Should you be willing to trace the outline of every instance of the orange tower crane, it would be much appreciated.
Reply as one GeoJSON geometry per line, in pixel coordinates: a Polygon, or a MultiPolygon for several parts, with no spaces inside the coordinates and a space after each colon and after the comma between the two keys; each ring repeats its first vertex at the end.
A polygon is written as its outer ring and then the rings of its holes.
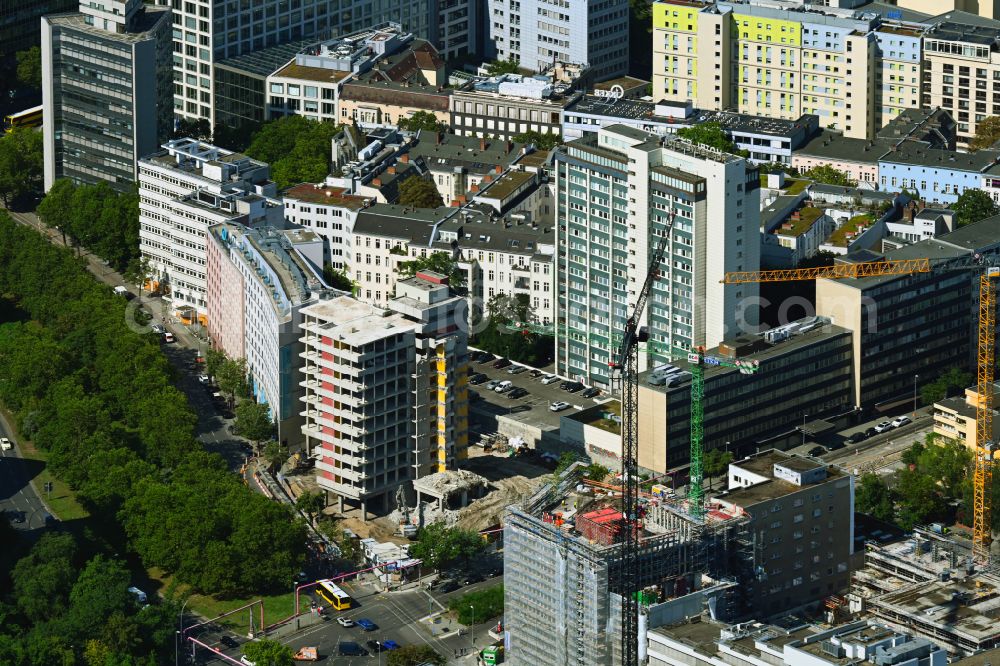
{"type": "MultiPolygon", "coordinates": [[[[996,296],[993,280],[1000,276],[1000,268],[995,267],[996,258],[986,259],[980,255],[974,255],[964,262],[949,261],[933,268],[939,270],[971,269],[980,271],[979,288],[977,368],[976,445],[975,450],[973,520],[973,557],[978,563],[990,564],[989,548],[991,539],[991,497],[993,450],[993,413],[996,321],[996,296]]],[[[771,270],[727,273],[722,282],[729,284],[776,282],[830,278],[857,278],[932,272],[931,260],[923,258],[907,260],[885,260],[872,262],[842,263],[831,266],[801,269],[771,270]]]]}

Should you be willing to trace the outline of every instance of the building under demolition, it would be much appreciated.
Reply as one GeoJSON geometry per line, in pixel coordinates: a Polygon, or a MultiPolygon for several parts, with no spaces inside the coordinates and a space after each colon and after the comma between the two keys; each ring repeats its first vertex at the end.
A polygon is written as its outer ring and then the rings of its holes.
{"type": "Polygon", "coordinates": [[[969,549],[944,536],[928,530],[916,529],[910,539],[885,545],[867,544],[865,555],[865,567],[853,573],[853,587],[848,599],[852,613],[867,613],[890,625],[939,643],[953,655],[963,656],[1000,646],[1000,579],[995,568],[982,569],[973,564],[969,549]]]}

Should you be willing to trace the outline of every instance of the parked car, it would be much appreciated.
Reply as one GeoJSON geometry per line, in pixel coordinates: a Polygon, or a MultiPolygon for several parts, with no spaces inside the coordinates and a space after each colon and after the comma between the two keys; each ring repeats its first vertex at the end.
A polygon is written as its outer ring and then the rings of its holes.
{"type": "Polygon", "coordinates": [[[245,656],[246,655],[241,655],[240,662],[246,666],[255,666],[255,662],[252,661],[245,656]]]}
{"type": "Polygon", "coordinates": [[[808,455],[816,457],[817,456],[821,456],[827,453],[827,450],[822,446],[814,446],[809,450],[808,455]]]}
{"type": "Polygon", "coordinates": [[[530,370],[529,375],[533,378],[537,378],[541,377],[544,373],[541,371],[537,369],[534,369],[530,370]]]}
{"type": "Polygon", "coordinates": [[[200,383],[208,385],[210,382],[208,375],[202,374],[198,376],[198,379],[200,383]]]}
{"type": "Polygon", "coordinates": [[[870,427],[864,431],[866,438],[869,438],[875,435],[879,432],[875,427],[870,427]]]}
{"type": "Polygon", "coordinates": [[[163,341],[167,343],[173,343],[175,340],[173,334],[168,331],[163,333],[163,341]]]}
{"type": "Polygon", "coordinates": [[[557,381],[559,381],[559,377],[553,374],[554,375],[548,375],[540,381],[542,384],[547,385],[551,384],[557,381]]]}
{"type": "Polygon", "coordinates": [[[865,440],[867,436],[865,432],[860,432],[860,431],[852,434],[848,437],[848,441],[852,443],[858,443],[865,440]]]}
{"type": "Polygon", "coordinates": [[[518,399],[523,397],[529,395],[529,391],[520,387],[516,387],[508,393],[508,397],[512,399],[518,399]]]}
{"type": "Polygon", "coordinates": [[[6,437],[0,437],[0,450],[7,451],[12,449],[12,443],[10,439],[6,437]]]}
{"type": "Polygon", "coordinates": [[[478,392],[474,391],[469,391],[468,396],[469,402],[475,402],[481,400],[482,396],[478,392]]]}
{"type": "Polygon", "coordinates": [[[439,590],[442,594],[446,594],[459,589],[460,585],[456,581],[452,580],[446,580],[440,585],[439,590]]]}
{"type": "Polygon", "coordinates": [[[398,649],[401,647],[398,643],[392,640],[387,640],[382,643],[383,651],[390,651],[398,649]]]}
{"type": "Polygon", "coordinates": [[[495,369],[503,369],[513,364],[509,359],[505,358],[500,358],[493,363],[492,366],[495,369]]]}
{"type": "Polygon", "coordinates": [[[358,643],[350,641],[343,641],[338,644],[338,654],[341,656],[368,656],[368,652],[358,643]]]}
{"type": "Polygon", "coordinates": [[[469,585],[480,582],[484,579],[482,575],[478,573],[473,572],[466,575],[462,580],[462,585],[469,585]]]}
{"type": "Polygon", "coordinates": [[[487,363],[493,361],[497,357],[491,353],[487,352],[480,352],[479,357],[477,363],[487,363]]]}
{"type": "Polygon", "coordinates": [[[355,624],[353,620],[347,617],[339,616],[336,620],[339,625],[343,627],[348,628],[355,626],[355,624]]]}
{"type": "Polygon", "coordinates": [[[501,382],[495,387],[494,391],[498,393],[505,393],[513,388],[512,381],[506,380],[501,382]]]}
{"type": "Polygon", "coordinates": [[[484,383],[490,379],[486,374],[482,373],[477,373],[469,376],[469,383],[474,385],[478,385],[484,383]]]}
{"type": "Polygon", "coordinates": [[[366,632],[374,631],[378,629],[378,625],[369,619],[365,618],[362,618],[355,621],[357,625],[361,627],[366,632]]]}
{"type": "Polygon", "coordinates": [[[485,386],[486,390],[490,390],[491,391],[495,390],[497,386],[501,383],[500,380],[490,380],[485,386]]]}
{"type": "Polygon", "coordinates": [[[586,398],[593,398],[600,395],[601,393],[600,389],[592,387],[586,389],[581,393],[581,397],[586,398]]]}
{"type": "Polygon", "coordinates": [[[232,637],[228,635],[222,635],[220,638],[220,643],[227,648],[231,648],[230,649],[238,647],[238,642],[232,637]]]}
{"type": "Polygon", "coordinates": [[[574,381],[565,381],[559,386],[562,390],[573,393],[580,390],[584,388],[584,386],[582,383],[574,381]]]}
{"type": "Polygon", "coordinates": [[[508,373],[514,375],[520,374],[525,372],[529,369],[527,367],[519,365],[514,365],[516,366],[510,367],[507,371],[508,373]]]}
{"type": "Polygon", "coordinates": [[[382,642],[373,639],[366,641],[366,645],[371,652],[378,653],[382,651],[382,642]]]}
{"type": "Polygon", "coordinates": [[[167,331],[162,325],[156,324],[151,324],[151,332],[161,335],[167,331]]]}
{"type": "Polygon", "coordinates": [[[562,411],[570,407],[570,404],[564,401],[558,401],[550,404],[550,411],[555,412],[562,411]]]}
{"type": "Polygon", "coordinates": [[[911,418],[905,415],[903,415],[898,417],[892,421],[892,427],[897,428],[903,425],[908,424],[912,422],[911,418]]]}
{"type": "Polygon", "coordinates": [[[893,423],[888,421],[884,421],[876,425],[874,428],[877,433],[882,433],[886,432],[894,427],[893,423]]]}

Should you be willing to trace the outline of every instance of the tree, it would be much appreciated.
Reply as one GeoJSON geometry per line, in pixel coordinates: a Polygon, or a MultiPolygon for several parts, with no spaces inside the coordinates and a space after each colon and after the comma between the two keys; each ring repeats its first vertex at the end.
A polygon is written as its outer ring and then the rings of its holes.
{"type": "Polygon", "coordinates": [[[193,119],[183,118],[175,120],[175,128],[173,134],[173,139],[192,138],[204,141],[208,141],[212,140],[212,133],[211,126],[208,120],[204,118],[193,119]]]}
{"type": "Polygon", "coordinates": [[[869,472],[862,475],[859,482],[856,500],[856,507],[859,512],[867,514],[886,522],[894,522],[894,506],[891,492],[887,484],[876,474],[869,472]]]}
{"type": "Polygon", "coordinates": [[[255,134],[246,151],[247,155],[270,164],[272,177],[281,189],[303,182],[320,182],[329,174],[331,141],[341,128],[334,123],[313,121],[297,115],[291,115],[263,124],[255,134]]]}
{"type": "Polygon", "coordinates": [[[227,359],[225,353],[215,348],[210,348],[206,350],[205,359],[205,368],[206,374],[210,377],[216,377],[227,359]]]}
{"type": "Polygon", "coordinates": [[[990,116],[977,123],[976,134],[969,143],[969,148],[974,151],[982,149],[990,149],[1000,138],[1000,116],[990,116]]]}
{"type": "Polygon", "coordinates": [[[575,453],[571,451],[565,451],[560,456],[553,472],[554,476],[559,476],[574,463],[579,461],[580,457],[575,453]]]}
{"type": "Polygon", "coordinates": [[[486,306],[483,321],[473,322],[478,329],[473,338],[474,345],[513,360],[538,367],[547,366],[554,354],[554,336],[534,332],[529,329],[517,329],[514,324],[537,324],[538,320],[530,306],[527,295],[519,294],[513,298],[505,294],[497,294],[490,299],[486,306]]]}
{"type": "Polygon", "coordinates": [[[326,284],[335,289],[347,292],[352,293],[355,287],[354,283],[344,269],[336,269],[329,263],[325,263],[323,270],[323,277],[326,284]]]}
{"type": "MultiPolygon", "coordinates": [[[[274,432],[274,426],[270,414],[269,405],[251,400],[245,400],[240,403],[235,410],[236,420],[236,426],[240,435],[246,438],[258,446],[260,442],[270,439],[274,432]]],[[[280,452],[270,451],[277,458],[280,452]]],[[[273,459],[268,457],[269,462],[273,459]]]]}
{"type": "Polygon", "coordinates": [[[320,491],[304,491],[296,499],[295,505],[296,509],[306,513],[309,518],[310,522],[314,522],[316,515],[322,512],[326,505],[325,494],[320,491]]]}
{"type": "Polygon", "coordinates": [[[398,204],[402,206],[412,206],[418,208],[435,208],[445,205],[435,185],[432,180],[415,175],[404,180],[399,186],[399,193],[398,204]]]}
{"type": "Polygon", "coordinates": [[[693,143],[703,145],[729,153],[733,153],[737,149],[719,122],[707,122],[679,129],[676,136],[689,140],[693,143]]]}
{"type": "Polygon", "coordinates": [[[70,534],[49,532],[43,535],[27,556],[18,561],[13,570],[14,595],[17,606],[31,622],[39,622],[46,618],[63,614],[68,606],[69,593],[77,574],[76,556],[77,552],[76,542],[70,534]]]}
{"type": "Polygon", "coordinates": [[[482,622],[501,615],[504,609],[504,589],[503,584],[465,594],[458,598],[452,599],[449,603],[449,608],[457,614],[459,622],[466,625],[482,622]]]}
{"type": "Polygon", "coordinates": [[[819,165],[808,170],[803,173],[804,177],[817,183],[849,187],[855,186],[856,182],[850,179],[847,174],[829,165],[819,165]]]}
{"type": "Polygon", "coordinates": [[[427,645],[406,645],[388,653],[386,662],[387,666],[420,666],[423,664],[432,664],[435,666],[442,666],[447,663],[445,658],[439,654],[427,645]]]}
{"type": "Polygon", "coordinates": [[[602,482],[610,473],[610,469],[598,463],[592,463],[585,468],[584,473],[584,477],[589,480],[597,482],[602,482]]]}
{"type": "Polygon", "coordinates": [[[410,116],[399,120],[398,125],[400,129],[415,132],[421,130],[432,132],[437,132],[442,130],[443,126],[434,114],[426,111],[417,111],[410,116]]]}
{"type": "Polygon", "coordinates": [[[512,57],[506,60],[499,60],[488,63],[486,66],[487,75],[491,77],[511,73],[518,73],[520,68],[519,62],[512,57]]]}
{"type": "Polygon", "coordinates": [[[292,649],[275,640],[265,638],[260,640],[246,643],[242,646],[243,652],[247,659],[257,666],[294,666],[294,653],[292,649]]]}
{"type": "Polygon", "coordinates": [[[215,377],[221,392],[229,394],[231,403],[235,402],[237,396],[242,396],[246,395],[249,389],[248,372],[245,359],[237,359],[235,360],[226,358],[219,367],[215,377]]]}
{"type": "Polygon", "coordinates": [[[951,207],[955,214],[956,226],[960,227],[1000,214],[1000,208],[987,193],[979,189],[967,188],[958,198],[958,199],[951,207]]]}
{"type": "Polygon", "coordinates": [[[0,137],[0,197],[6,206],[13,200],[40,189],[42,183],[43,163],[42,133],[33,128],[19,127],[12,130],[0,137]]]}
{"type": "Polygon", "coordinates": [[[727,471],[728,465],[732,462],[733,458],[732,454],[728,451],[716,448],[710,450],[705,454],[704,461],[704,472],[705,476],[709,481],[709,488],[711,488],[713,483],[712,478],[721,474],[727,471]]]}
{"type": "Polygon", "coordinates": [[[482,538],[477,532],[454,527],[448,527],[441,523],[433,523],[419,530],[415,541],[410,547],[410,553],[412,557],[422,560],[424,564],[433,569],[441,569],[456,561],[469,559],[480,553],[485,546],[482,538]]]}
{"type": "Polygon", "coordinates": [[[539,150],[551,150],[562,143],[561,135],[557,133],[543,133],[533,130],[513,135],[512,139],[515,143],[522,144],[532,144],[539,150]]]}
{"type": "Polygon", "coordinates": [[[397,273],[400,280],[415,276],[417,272],[426,271],[436,272],[449,278],[449,285],[454,289],[462,289],[465,285],[465,274],[459,267],[457,262],[446,251],[433,252],[426,257],[421,257],[408,261],[398,262],[397,267],[397,273]]]}
{"type": "Polygon", "coordinates": [[[35,89],[40,89],[42,84],[42,76],[41,53],[40,47],[34,46],[24,51],[16,52],[17,70],[17,80],[23,85],[35,89]]]}
{"type": "Polygon", "coordinates": [[[62,231],[63,245],[67,244],[66,238],[67,230],[72,223],[75,213],[73,205],[73,197],[77,186],[69,179],[62,178],[55,181],[49,191],[39,203],[36,212],[39,219],[47,226],[62,231]]]}
{"type": "Polygon", "coordinates": [[[915,526],[936,520],[943,516],[946,506],[945,501],[940,492],[935,480],[917,470],[904,469],[897,473],[895,491],[898,498],[899,514],[899,525],[908,531],[915,526]]]}
{"type": "MultiPolygon", "coordinates": [[[[70,593],[70,603],[66,618],[72,633],[77,636],[85,636],[96,618],[109,618],[115,614],[135,613],[135,599],[128,590],[130,583],[130,573],[120,561],[107,558],[102,555],[97,555],[89,561],[79,575],[70,593]]],[[[123,641],[128,642],[128,637],[120,637],[123,641]]]]}
{"type": "Polygon", "coordinates": [[[925,384],[920,388],[921,402],[925,405],[931,405],[946,397],[954,390],[960,391],[973,383],[973,375],[958,368],[950,368],[933,381],[925,384]]]}

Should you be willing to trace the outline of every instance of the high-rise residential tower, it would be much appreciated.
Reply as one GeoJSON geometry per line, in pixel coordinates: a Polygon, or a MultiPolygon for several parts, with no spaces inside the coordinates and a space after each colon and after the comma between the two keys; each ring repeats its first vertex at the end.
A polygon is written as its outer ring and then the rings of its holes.
{"type": "Polygon", "coordinates": [[[617,349],[621,333],[645,279],[652,252],[673,218],[666,254],[641,321],[650,329],[649,354],[640,355],[642,365],[675,356],[694,345],[713,346],[755,322],[757,285],[722,285],[723,273],[759,268],[759,176],[757,170],[742,158],[675,138],[664,138],[622,125],[613,125],[567,144],[555,157],[556,189],[556,363],[558,373],[607,387],[610,379],[608,364],[617,349]]]}

